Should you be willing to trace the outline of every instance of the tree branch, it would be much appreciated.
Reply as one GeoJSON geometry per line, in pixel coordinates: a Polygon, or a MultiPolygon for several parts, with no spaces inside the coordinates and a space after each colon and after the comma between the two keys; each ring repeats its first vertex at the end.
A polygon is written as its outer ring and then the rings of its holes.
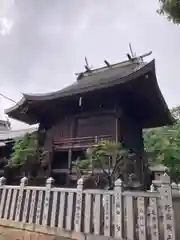
{"type": "Polygon", "coordinates": [[[116,170],[118,166],[118,165],[123,158],[125,156],[120,156],[116,162],[116,163],[111,174],[111,177],[113,177],[113,175],[114,175],[116,170]]]}
{"type": "Polygon", "coordinates": [[[100,159],[98,159],[102,169],[103,173],[108,177],[109,177],[108,173],[106,172],[100,159]]]}

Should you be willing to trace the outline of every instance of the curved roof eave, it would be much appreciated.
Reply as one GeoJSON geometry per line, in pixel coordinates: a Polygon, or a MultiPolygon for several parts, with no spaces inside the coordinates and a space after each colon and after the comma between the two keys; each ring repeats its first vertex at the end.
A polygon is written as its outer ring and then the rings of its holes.
{"type": "MultiPolygon", "coordinates": [[[[60,97],[64,97],[76,94],[80,94],[83,92],[90,91],[92,90],[91,87],[87,86],[82,87],[84,88],[78,89],[74,92],[76,93],[69,94],[69,88],[72,87],[72,88],[77,86],[75,85],[78,85],[78,82],[76,82],[64,88],[57,91],[52,92],[48,93],[36,94],[23,94],[26,100],[33,101],[45,101],[59,98],[60,97]]],[[[107,81],[106,83],[102,78],[102,82],[99,83],[99,86],[92,86],[92,88],[96,88],[96,89],[105,87],[108,85],[114,85],[116,81],[122,80],[122,83],[126,81],[129,76],[133,75],[137,75],[139,76],[146,73],[151,70],[155,71],[155,61],[153,58],[153,60],[139,67],[138,69],[134,70],[128,74],[120,78],[118,76],[113,80],[109,82],[107,81]]]]}
{"type": "Polygon", "coordinates": [[[100,79],[100,81],[96,84],[92,84],[95,82],[90,82],[87,84],[83,84],[81,83],[79,88],[79,83],[77,82],[60,90],[53,92],[41,94],[24,94],[23,92],[23,96],[19,102],[10,108],[6,109],[5,112],[6,114],[10,114],[18,110],[19,109],[29,101],[34,101],[34,102],[38,101],[38,102],[51,100],[59,98],[66,97],[73,95],[80,94],[84,93],[88,91],[99,90],[97,89],[103,88],[110,87],[114,85],[123,83],[132,79],[132,77],[135,78],[147,73],[149,71],[155,71],[155,61],[154,59],[148,63],[139,66],[138,68],[132,69],[132,71],[127,74],[126,74],[120,78],[119,76],[114,76],[114,78],[109,81],[107,80],[109,79],[100,79]]]}
{"type": "Polygon", "coordinates": [[[138,76],[147,72],[151,70],[155,70],[155,61],[154,59],[148,63],[145,64],[140,66],[135,71],[133,68],[133,71],[124,76],[123,75],[120,79],[117,75],[111,82],[106,81],[105,82],[103,78],[96,86],[86,86],[86,85],[79,89],[77,86],[80,84],[76,82],[60,90],[48,93],[36,94],[27,94],[23,93],[23,96],[19,102],[13,106],[7,109],[4,110],[5,114],[9,114],[13,112],[18,110],[18,108],[19,108],[26,104],[26,102],[31,101],[46,101],[59,98],[62,97],[67,97],[71,95],[80,94],[83,92],[90,91],[97,89],[107,87],[116,84],[117,81],[121,80],[121,83],[126,82],[128,78],[132,75],[138,76]],[[73,92],[72,94],[72,90],[73,88],[73,92]]]}
{"type": "Polygon", "coordinates": [[[17,110],[19,107],[26,103],[27,99],[24,93],[23,96],[14,106],[13,106],[9,108],[4,110],[4,113],[7,114],[10,112],[17,110]]]}

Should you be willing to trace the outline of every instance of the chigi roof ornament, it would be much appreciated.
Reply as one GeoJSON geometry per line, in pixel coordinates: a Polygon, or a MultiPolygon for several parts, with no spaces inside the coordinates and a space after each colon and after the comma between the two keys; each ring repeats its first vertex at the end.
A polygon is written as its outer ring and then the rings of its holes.
{"type": "Polygon", "coordinates": [[[88,63],[87,57],[85,57],[85,64],[86,62],[85,66],[84,66],[87,72],[91,72],[92,66],[90,67],[88,63]]]}
{"type": "Polygon", "coordinates": [[[98,72],[102,72],[106,70],[118,67],[124,67],[126,65],[135,63],[140,64],[137,66],[137,70],[140,66],[141,68],[141,64],[144,64],[144,58],[150,56],[152,53],[152,51],[149,52],[141,55],[137,57],[135,52],[133,52],[132,47],[130,42],[129,45],[130,53],[128,53],[125,55],[129,58],[127,59],[129,60],[113,64],[111,64],[109,60],[106,59],[104,60],[105,66],[103,67],[93,69],[93,67],[89,65],[87,58],[86,56],[85,59],[85,63],[86,63],[84,67],[85,67],[85,71],[84,72],[76,73],[75,75],[77,76],[77,80],[81,80],[84,77],[98,72]]]}
{"type": "Polygon", "coordinates": [[[133,53],[131,43],[129,43],[130,55],[128,52],[127,55],[128,59],[131,60],[135,59],[136,58],[136,54],[133,53]]]}
{"type": "Polygon", "coordinates": [[[139,56],[140,57],[136,57],[136,53],[133,52],[132,47],[130,42],[129,44],[130,53],[131,54],[127,53],[127,56],[130,61],[139,60],[139,62],[144,62],[143,59],[144,58],[150,56],[152,53],[152,51],[149,52],[139,56]]]}

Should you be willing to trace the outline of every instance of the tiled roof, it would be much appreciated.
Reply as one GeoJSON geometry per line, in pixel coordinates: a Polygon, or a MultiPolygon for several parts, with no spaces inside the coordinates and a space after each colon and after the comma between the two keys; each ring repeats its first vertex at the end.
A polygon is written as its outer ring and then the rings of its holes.
{"type": "MultiPolygon", "coordinates": [[[[149,63],[145,63],[135,59],[136,60],[127,61],[112,65],[107,67],[96,69],[81,73],[75,83],[58,91],[44,94],[24,94],[21,100],[17,104],[10,108],[5,110],[5,113],[10,117],[29,124],[35,124],[41,122],[42,116],[45,117],[49,116],[49,109],[54,100],[62,101],[62,106],[73,96],[77,98],[90,92],[97,91],[101,89],[108,89],[117,86],[123,90],[123,86],[128,83],[132,91],[135,89],[134,99],[140,96],[142,101],[146,100],[147,105],[146,114],[149,117],[144,117],[143,114],[139,114],[142,128],[147,128],[161,126],[173,123],[174,120],[171,115],[157,83],[157,80],[155,72],[155,60],[150,61],[149,63]],[[139,78],[143,79],[142,84],[140,82],[139,78]],[[43,109],[43,114],[40,110],[43,109]]],[[[135,105],[133,101],[129,101],[129,105],[133,106],[135,105]]]]}
{"type": "Polygon", "coordinates": [[[121,83],[121,79],[136,72],[144,66],[147,64],[143,63],[136,60],[137,61],[130,61],[122,62],[118,64],[115,64],[111,66],[93,70],[89,72],[87,72],[81,73],[82,77],[78,80],[72,84],[60,90],[55,92],[36,95],[32,94],[24,94],[25,98],[34,100],[38,99],[43,100],[45,97],[45,99],[68,96],[79,93],[84,91],[93,89],[100,88],[104,86],[111,84],[110,83],[115,84],[115,81],[119,80],[121,83]]]}

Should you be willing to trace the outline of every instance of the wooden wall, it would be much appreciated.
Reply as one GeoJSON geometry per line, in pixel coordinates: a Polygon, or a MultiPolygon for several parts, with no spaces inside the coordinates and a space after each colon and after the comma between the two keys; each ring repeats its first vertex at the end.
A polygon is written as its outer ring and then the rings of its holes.
{"type": "Polygon", "coordinates": [[[93,115],[95,116],[85,117],[80,117],[77,121],[75,133],[77,137],[98,136],[103,135],[109,135],[114,137],[116,133],[115,122],[115,117],[110,115],[93,115]]]}
{"type": "Polygon", "coordinates": [[[58,122],[54,125],[47,129],[46,134],[45,141],[44,145],[46,149],[51,149],[53,141],[58,141],[64,138],[71,138],[72,136],[72,128],[71,128],[73,121],[73,119],[69,118],[71,119],[64,119],[58,122]]]}
{"type": "Polygon", "coordinates": [[[49,128],[46,132],[45,147],[46,148],[50,149],[52,146],[52,142],[55,141],[60,141],[64,139],[80,137],[87,137],[105,135],[109,135],[113,137],[115,140],[116,134],[116,117],[111,114],[101,114],[97,113],[95,114],[74,116],[69,117],[62,120],[61,120],[54,125],[49,128]]]}
{"type": "Polygon", "coordinates": [[[143,146],[142,129],[135,120],[131,116],[125,115],[121,116],[121,119],[118,114],[110,113],[92,113],[88,115],[81,114],[77,116],[70,116],[58,122],[46,131],[45,147],[51,150],[53,141],[60,141],[64,139],[72,138],[91,137],[103,135],[107,135],[112,136],[114,140],[123,141],[128,148],[137,149],[135,150],[139,151],[143,150],[143,146]]]}

